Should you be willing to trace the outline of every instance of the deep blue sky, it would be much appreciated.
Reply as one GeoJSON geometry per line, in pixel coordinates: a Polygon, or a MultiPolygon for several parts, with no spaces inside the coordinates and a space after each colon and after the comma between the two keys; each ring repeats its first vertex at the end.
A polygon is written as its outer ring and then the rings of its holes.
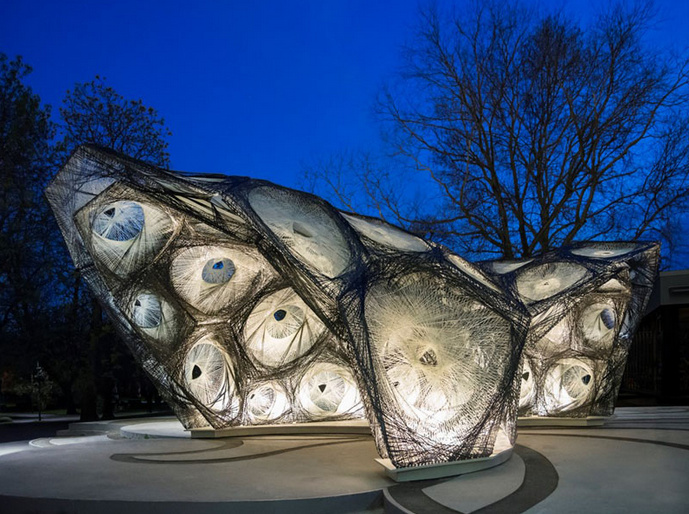
{"type": "Polygon", "coordinates": [[[398,49],[412,29],[417,10],[415,2],[317,1],[164,1],[54,1],[0,0],[0,50],[11,56],[19,54],[35,69],[28,82],[46,103],[58,107],[66,90],[76,82],[87,82],[97,74],[107,77],[108,83],[126,97],[139,98],[160,111],[174,134],[169,143],[173,169],[251,175],[295,186],[302,161],[346,148],[355,148],[377,137],[377,131],[370,114],[372,101],[383,78],[390,75],[398,62],[398,49]]]}
{"type": "MultiPolygon", "coordinates": [[[[169,147],[173,168],[189,171],[251,175],[294,187],[300,179],[302,164],[336,152],[369,146],[377,140],[378,130],[370,110],[378,88],[399,67],[401,46],[412,37],[418,13],[417,0],[211,1],[154,1],[0,0],[0,50],[11,57],[20,54],[34,70],[27,82],[56,113],[66,90],[76,82],[87,82],[100,73],[119,92],[128,98],[142,98],[145,104],[157,108],[173,132],[169,147]]],[[[686,46],[689,42],[689,0],[664,0],[657,3],[661,11],[658,39],[686,46]]],[[[560,5],[584,18],[598,2],[561,0],[560,5]]]]}

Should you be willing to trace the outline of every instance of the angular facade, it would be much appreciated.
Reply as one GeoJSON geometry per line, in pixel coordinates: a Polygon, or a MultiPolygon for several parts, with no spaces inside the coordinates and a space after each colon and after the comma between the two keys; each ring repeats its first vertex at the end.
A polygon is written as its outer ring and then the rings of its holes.
{"type": "Polygon", "coordinates": [[[659,245],[655,243],[610,242],[577,244],[551,252],[532,260],[506,262],[502,261],[485,262],[480,265],[527,307],[532,319],[524,351],[519,416],[556,417],[612,416],[633,334],[645,311],[657,273],[659,258],[659,245]]]}
{"type": "Polygon", "coordinates": [[[368,418],[379,453],[400,467],[484,457],[514,445],[521,356],[530,322],[529,311],[517,297],[477,267],[439,245],[429,243],[377,219],[340,212],[318,197],[249,178],[172,173],[96,147],[82,147],[73,155],[46,192],[75,263],[125,341],[185,427],[253,425],[368,418]]]}

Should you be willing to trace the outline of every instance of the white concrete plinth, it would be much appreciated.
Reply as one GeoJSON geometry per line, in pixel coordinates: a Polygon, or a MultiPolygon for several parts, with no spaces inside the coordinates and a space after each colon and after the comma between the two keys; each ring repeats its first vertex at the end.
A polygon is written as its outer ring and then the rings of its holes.
{"type": "Polygon", "coordinates": [[[324,422],[314,422],[287,424],[242,426],[219,429],[215,429],[211,427],[206,427],[189,430],[192,439],[210,439],[234,437],[242,437],[276,435],[303,435],[326,434],[356,434],[371,435],[371,430],[367,420],[348,420],[346,421],[324,422]]]}
{"type": "Polygon", "coordinates": [[[519,417],[517,421],[517,427],[550,427],[554,426],[569,427],[577,427],[600,426],[604,425],[606,421],[610,419],[610,417],[600,416],[591,416],[583,418],[561,417],[532,416],[530,417],[519,417]]]}
{"type": "Polygon", "coordinates": [[[374,459],[385,468],[385,472],[389,477],[397,482],[403,482],[434,479],[466,474],[488,469],[499,465],[509,460],[512,455],[512,447],[493,454],[487,457],[435,464],[397,468],[391,463],[390,459],[374,459]]]}

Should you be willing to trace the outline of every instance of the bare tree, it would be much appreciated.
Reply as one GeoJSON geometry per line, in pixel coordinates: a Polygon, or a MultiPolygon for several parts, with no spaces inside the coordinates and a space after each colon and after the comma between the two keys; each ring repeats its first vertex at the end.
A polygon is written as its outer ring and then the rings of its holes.
{"type": "MultiPolygon", "coordinates": [[[[644,37],[654,14],[649,4],[611,6],[585,30],[562,14],[539,15],[516,3],[479,3],[454,15],[427,8],[422,14],[421,29],[406,54],[404,72],[381,95],[377,108],[388,129],[388,140],[397,156],[403,156],[421,181],[429,178],[442,200],[431,215],[413,209],[403,213],[391,192],[402,180],[391,180],[389,171],[380,173],[372,166],[355,177],[382,212],[421,232],[432,232],[462,252],[475,255],[496,254],[505,258],[526,257],[575,240],[659,238],[672,245],[673,226],[689,202],[689,77],[686,58],[677,59],[647,43],[644,37]]],[[[352,168],[319,166],[310,171],[316,178],[347,176],[352,168]]]]}
{"type": "Polygon", "coordinates": [[[97,75],[90,83],[76,83],[73,89],[67,91],[60,112],[62,119],[63,144],[67,151],[73,151],[79,144],[94,143],[126,154],[131,157],[161,166],[169,166],[168,144],[165,138],[172,135],[164,120],[154,108],[145,106],[142,100],[128,100],[106,84],[105,79],[97,75]]]}

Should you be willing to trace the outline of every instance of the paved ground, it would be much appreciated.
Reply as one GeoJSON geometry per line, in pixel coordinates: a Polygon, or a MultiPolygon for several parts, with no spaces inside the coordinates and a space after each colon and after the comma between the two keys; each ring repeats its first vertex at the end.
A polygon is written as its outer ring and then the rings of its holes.
{"type": "Polygon", "coordinates": [[[136,513],[311,512],[516,513],[689,513],[689,407],[618,408],[616,417],[600,428],[521,428],[513,459],[495,468],[454,478],[420,483],[393,484],[374,460],[377,455],[369,435],[271,436],[216,440],[194,440],[184,437],[158,438],[162,435],[184,436],[175,421],[150,421],[150,439],[123,438],[122,433],[146,434],[146,420],[120,421],[109,425],[110,435],[42,438],[38,440],[0,444],[0,512],[136,513]]]}

